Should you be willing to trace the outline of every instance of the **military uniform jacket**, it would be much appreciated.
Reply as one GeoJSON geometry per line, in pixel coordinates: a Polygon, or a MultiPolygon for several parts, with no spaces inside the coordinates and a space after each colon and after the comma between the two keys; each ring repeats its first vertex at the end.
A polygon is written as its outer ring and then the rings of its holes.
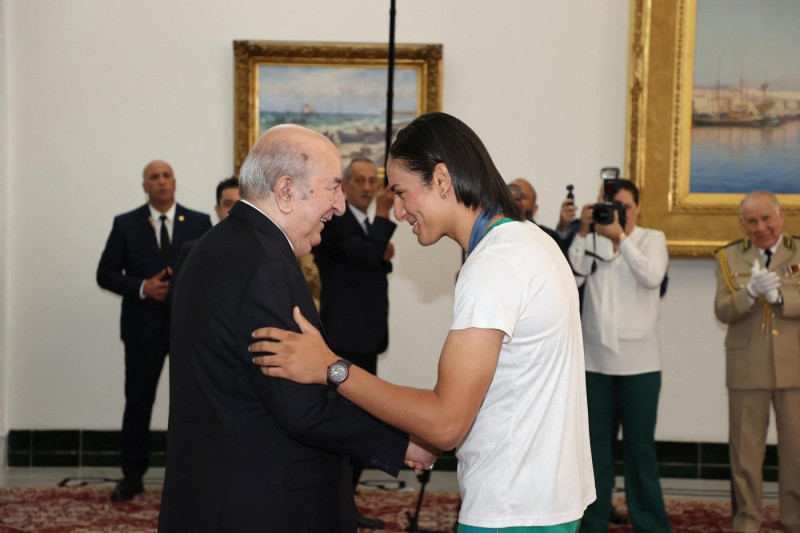
{"type": "Polygon", "coordinates": [[[760,296],[751,308],[748,302],[747,286],[753,262],[762,260],[759,251],[748,239],[732,242],[716,252],[716,267],[717,287],[715,301],[715,313],[718,319],[729,325],[725,341],[726,357],[726,384],[729,389],[767,389],[800,387],[800,238],[783,235],[769,267],[770,271],[777,273],[781,279],[780,292],[783,298],[783,305],[770,305],[760,296]]]}

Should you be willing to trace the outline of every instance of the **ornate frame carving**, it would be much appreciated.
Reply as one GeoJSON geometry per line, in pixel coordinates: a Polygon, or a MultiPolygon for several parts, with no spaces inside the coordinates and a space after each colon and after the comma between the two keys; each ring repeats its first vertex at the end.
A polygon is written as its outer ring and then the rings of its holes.
{"type": "MultiPolygon", "coordinates": [[[[738,217],[738,205],[742,194],[693,194],[689,193],[691,134],[692,79],[694,56],[697,0],[631,0],[631,27],[629,51],[627,160],[629,177],[639,185],[644,206],[641,216],[641,225],[660,229],[665,232],[671,257],[710,257],[716,248],[744,235],[738,217]]],[[[785,231],[800,227],[800,195],[778,195],[787,212],[785,231]]]]}
{"type": "MultiPolygon", "coordinates": [[[[240,166],[259,134],[259,112],[258,107],[259,89],[258,68],[263,65],[322,67],[372,67],[388,65],[388,46],[384,44],[266,41],[245,41],[234,41],[234,170],[237,174],[240,166]]],[[[442,50],[442,44],[397,44],[395,50],[395,67],[416,68],[419,74],[418,114],[441,110],[442,50]]]]}

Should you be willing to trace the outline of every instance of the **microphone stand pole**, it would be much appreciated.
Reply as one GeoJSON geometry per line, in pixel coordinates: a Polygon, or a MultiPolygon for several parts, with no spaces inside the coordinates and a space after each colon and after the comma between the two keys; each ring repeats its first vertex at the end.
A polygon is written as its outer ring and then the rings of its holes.
{"type": "MultiPolygon", "coordinates": [[[[395,51],[395,32],[396,0],[390,0],[390,20],[389,37],[388,60],[388,80],[386,110],[386,126],[384,170],[388,161],[389,151],[391,145],[393,132],[393,89],[394,73],[395,51]]],[[[426,485],[430,478],[430,470],[425,470],[416,476],[421,484],[420,492],[416,506],[415,512],[413,515],[408,511],[405,512],[409,520],[409,525],[405,531],[419,533],[450,533],[442,530],[434,530],[418,529],[418,523],[419,515],[426,485]]]]}
{"type": "Polygon", "coordinates": [[[412,515],[411,511],[406,511],[406,514],[409,521],[409,525],[405,531],[419,533],[450,533],[445,530],[438,530],[420,529],[418,526],[418,521],[421,507],[426,485],[430,479],[431,471],[429,470],[425,470],[417,475],[417,479],[421,483],[420,492],[417,502],[415,513],[412,515]]]}
{"type": "Polygon", "coordinates": [[[396,0],[391,0],[390,13],[389,43],[388,54],[388,81],[386,111],[386,124],[385,149],[384,170],[388,161],[389,151],[392,142],[393,124],[393,90],[394,74],[395,52],[395,17],[396,13],[395,4],[396,0]]]}

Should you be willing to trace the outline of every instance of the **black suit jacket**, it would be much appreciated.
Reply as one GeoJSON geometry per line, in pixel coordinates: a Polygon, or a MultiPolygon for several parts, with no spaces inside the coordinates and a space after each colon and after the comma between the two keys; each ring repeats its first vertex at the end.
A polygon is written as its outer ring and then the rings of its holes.
{"type": "Polygon", "coordinates": [[[168,304],[147,298],[141,300],[139,293],[142,282],[156,274],[167,266],[172,266],[184,241],[198,238],[211,227],[210,217],[206,214],[190,210],[177,203],[176,207],[169,261],[166,265],[161,259],[154,228],[158,221],[151,221],[150,209],[146,204],[130,212],[115,217],[112,228],[98,266],[96,277],[99,286],[122,296],[121,337],[124,342],[146,342],[154,339],[168,319],[168,304]]]}
{"type": "Polygon", "coordinates": [[[392,269],[391,262],[383,260],[384,253],[396,227],[394,223],[384,217],[375,217],[367,234],[348,206],[343,215],[332,219],[324,226],[321,243],[313,249],[314,259],[319,269],[322,286],[320,300],[320,316],[327,333],[331,350],[367,355],[378,355],[388,347],[388,288],[387,275],[392,269]]]}
{"type": "Polygon", "coordinates": [[[296,304],[309,321],[320,329],[320,322],[309,290],[286,236],[268,218],[244,202],[238,202],[227,217],[197,242],[180,270],[173,295],[170,366],[170,402],[166,469],[159,528],[160,532],[293,532],[324,533],[355,532],[355,510],[350,464],[351,457],[396,476],[403,463],[409,436],[381,423],[323,385],[299,385],[283,379],[263,377],[246,348],[252,341],[251,332],[259,327],[272,326],[298,331],[291,312],[296,304]]]}

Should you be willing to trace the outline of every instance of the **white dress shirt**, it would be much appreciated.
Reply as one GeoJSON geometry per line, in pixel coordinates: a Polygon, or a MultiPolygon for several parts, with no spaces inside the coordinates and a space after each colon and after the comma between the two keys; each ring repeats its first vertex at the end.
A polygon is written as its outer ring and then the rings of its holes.
{"type": "Polygon", "coordinates": [[[661,370],[659,325],[660,305],[660,287],[668,267],[668,254],[664,232],[637,227],[620,243],[618,252],[614,252],[612,240],[599,235],[590,234],[586,237],[576,235],[569,249],[569,257],[575,272],[578,286],[585,284],[582,321],[587,371],[613,375],[632,375],[661,370]],[[595,272],[591,273],[593,258],[588,252],[598,255],[595,272]]]}

